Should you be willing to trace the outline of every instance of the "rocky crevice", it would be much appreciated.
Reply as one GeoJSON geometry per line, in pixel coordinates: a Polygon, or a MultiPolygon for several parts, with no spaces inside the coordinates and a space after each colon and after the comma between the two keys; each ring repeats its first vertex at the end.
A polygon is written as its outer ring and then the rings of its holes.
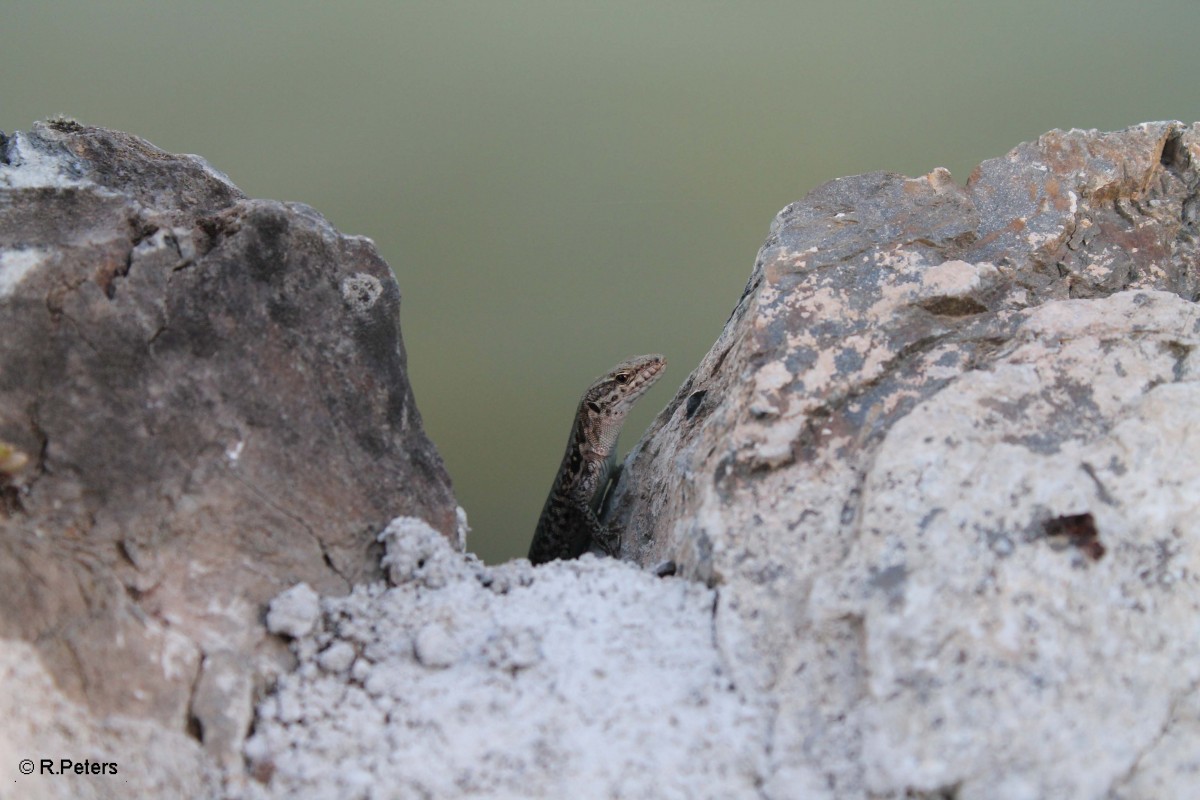
{"type": "Polygon", "coordinates": [[[662,578],[609,559],[486,568],[454,549],[459,523],[436,454],[421,435],[395,320],[400,294],[367,243],[341,236],[306,207],[249,200],[198,159],[172,156],[125,135],[60,122],[1,143],[0,248],[24,265],[68,234],[77,244],[25,271],[0,306],[29,320],[0,334],[0,444],[39,456],[37,470],[4,473],[22,505],[0,521],[0,582],[33,589],[34,605],[3,608],[14,647],[0,651],[1,684],[43,688],[51,675],[76,702],[151,720],[179,757],[173,773],[208,788],[221,769],[229,797],[350,796],[368,786],[432,796],[562,796],[579,781],[605,795],[712,794],[765,798],[1177,797],[1192,789],[1200,721],[1200,639],[1192,635],[1200,591],[1196,451],[1200,446],[1200,257],[1194,233],[1200,126],[1152,122],[1118,132],[1054,131],[981,165],[960,188],[943,169],[915,179],[878,172],[829,182],[779,213],[723,333],[628,458],[611,510],[624,527],[622,555],[646,569],[671,560],[679,576],[662,578]],[[26,160],[60,176],[55,190],[19,185],[26,160]],[[130,699],[111,675],[149,675],[148,695],[130,699]],[[380,519],[402,513],[376,543],[380,519]]]}

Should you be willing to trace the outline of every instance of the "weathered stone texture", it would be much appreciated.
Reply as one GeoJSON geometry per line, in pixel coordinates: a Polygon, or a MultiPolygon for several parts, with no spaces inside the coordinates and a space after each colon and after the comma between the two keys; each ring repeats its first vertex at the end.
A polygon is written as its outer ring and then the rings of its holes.
{"type": "MultiPolygon", "coordinates": [[[[222,766],[229,797],[345,796],[381,790],[437,796],[860,798],[1192,798],[1200,768],[1200,308],[1197,304],[1200,126],[1153,122],[1116,133],[1053,132],[980,166],[964,188],[939,169],[917,180],[879,173],[832,181],[781,212],[721,337],[628,459],[613,510],[625,527],[623,555],[647,567],[672,558],[690,583],[598,559],[486,568],[440,538],[456,529],[452,499],[412,408],[394,316],[399,295],[368,243],[339,236],[304,207],[246,200],[211,168],[112,133],[50,125],[4,144],[0,178],[0,346],[0,580],[8,588],[0,634],[36,641],[0,650],[0,709],[53,678],[60,690],[0,746],[15,755],[22,733],[59,747],[43,720],[61,718],[81,743],[100,730],[64,696],[169,722],[178,732],[192,716],[209,756],[182,736],[157,751],[168,787],[190,779],[209,788],[222,766]],[[266,645],[258,637],[264,600],[281,590],[265,619],[299,661],[258,704],[254,737],[241,742],[266,645]],[[380,575],[365,531],[402,511],[383,536],[390,588],[376,580],[340,598],[348,584],[380,575]],[[69,219],[47,224],[40,209],[70,208],[69,219]]],[[[114,747],[139,747],[145,732],[131,727],[114,747]]]]}
{"type": "Polygon", "coordinates": [[[622,552],[646,566],[668,558],[720,590],[717,638],[743,691],[770,694],[777,708],[765,794],[783,797],[1147,797],[1134,786],[1184,786],[1179,777],[1198,768],[1177,741],[1195,734],[1190,709],[1200,683],[1200,404],[1197,214],[1200,185],[1200,126],[1154,122],[1116,133],[1054,132],[981,165],[961,189],[940,169],[918,179],[878,173],[832,181],[778,214],[741,299],[721,337],[630,457],[615,512],[627,526],[622,552]]]}
{"type": "Polygon", "coordinates": [[[44,669],[36,647],[26,642],[7,640],[0,642],[0,782],[4,797],[22,800],[109,800],[113,798],[188,798],[194,800],[215,800],[221,796],[221,772],[199,743],[183,731],[171,730],[154,721],[118,715],[97,718],[61,692],[52,676],[44,669]],[[103,774],[42,773],[42,759],[49,759],[55,771],[62,769],[61,759],[110,765],[103,774]],[[19,765],[28,758],[36,765],[33,774],[24,775],[19,765]]]}
{"type": "Polygon", "coordinates": [[[534,569],[524,558],[493,568],[457,551],[419,520],[399,518],[383,533],[391,588],[380,584],[356,588],[349,596],[325,600],[314,618],[305,587],[284,593],[270,606],[281,627],[303,620],[291,645],[300,663],[259,706],[254,735],[245,743],[251,773],[265,779],[246,785],[245,800],[280,800],[299,797],[562,798],[751,797],[762,765],[765,714],[732,690],[711,636],[713,591],[692,581],[665,581],[613,559],[554,561],[534,569]]]}
{"type": "Polygon", "coordinates": [[[0,637],[32,641],[59,687],[100,714],[117,711],[197,733],[212,752],[232,756],[249,721],[251,688],[263,662],[285,652],[260,624],[265,601],[297,580],[336,594],[381,574],[374,535],[396,514],[416,515],[452,537],[456,528],[455,505],[443,464],[423,432],[406,375],[397,283],[369,240],[340,234],[306,205],[247,199],[228,179],[194,156],[173,156],[127,134],[59,121],[0,140],[0,443],[8,448],[0,523],[0,637]]]}

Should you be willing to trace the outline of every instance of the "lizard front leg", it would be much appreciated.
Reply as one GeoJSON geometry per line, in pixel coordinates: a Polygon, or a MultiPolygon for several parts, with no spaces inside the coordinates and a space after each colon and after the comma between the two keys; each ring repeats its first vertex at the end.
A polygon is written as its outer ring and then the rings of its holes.
{"type": "Polygon", "coordinates": [[[623,464],[615,461],[615,457],[611,457],[611,465],[607,471],[605,484],[602,491],[597,494],[597,504],[598,510],[595,527],[589,526],[594,549],[610,557],[620,557],[620,528],[608,521],[615,492],[615,488],[624,468],[623,464]]]}
{"type": "Polygon", "coordinates": [[[606,525],[595,513],[588,509],[585,518],[591,544],[590,551],[616,558],[620,553],[620,528],[613,525],[606,525]]]}
{"type": "Polygon", "coordinates": [[[609,472],[604,489],[600,494],[597,514],[601,520],[608,520],[611,512],[611,505],[614,498],[616,485],[623,472],[624,466],[622,463],[616,463],[609,472]]]}

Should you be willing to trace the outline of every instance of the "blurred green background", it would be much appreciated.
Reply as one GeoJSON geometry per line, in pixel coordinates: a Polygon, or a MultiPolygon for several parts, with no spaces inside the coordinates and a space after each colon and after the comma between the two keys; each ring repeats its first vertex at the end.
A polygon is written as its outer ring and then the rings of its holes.
{"type": "Polygon", "coordinates": [[[846,2],[842,3],[564,2],[0,3],[0,128],[9,132],[56,113],[138,134],[167,150],[202,154],[252,196],[308,202],[344,231],[374,238],[405,293],[402,319],[417,402],[473,525],[469,547],[490,562],[523,555],[561,455],[577,398],[593,377],[632,353],[665,352],[670,370],[630,418],[623,441],[630,447],[713,342],[740,293],[774,212],[828,179],[881,168],[916,176],[943,165],[962,183],[976,164],[1054,127],[1115,129],[1154,119],[1200,120],[1196,59],[1200,2],[846,2]]]}

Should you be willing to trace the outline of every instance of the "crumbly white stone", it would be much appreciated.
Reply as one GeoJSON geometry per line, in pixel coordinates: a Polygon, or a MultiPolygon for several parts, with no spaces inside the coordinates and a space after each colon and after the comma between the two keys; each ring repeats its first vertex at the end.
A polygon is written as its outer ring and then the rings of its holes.
{"type": "Polygon", "coordinates": [[[306,636],[312,631],[320,615],[320,597],[305,583],[300,583],[283,592],[271,602],[266,619],[266,624],[269,632],[296,637],[306,636]]]}
{"type": "Polygon", "coordinates": [[[322,669],[332,672],[342,672],[350,668],[355,658],[355,648],[347,642],[339,640],[320,653],[317,660],[322,669]]]}
{"type": "Polygon", "coordinates": [[[266,785],[252,782],[241,790],[252,798],[395,797],[752,797],[759,778],[767,734],[763,713],[732,686],[712,637],[713,591],[691,582],[657,578],[623,563],[590,557],[531,569],[524,560],[490,570],[411,519],[395,521],[386,535],[389,565],[404,577],[394,588],[360,587],[344,598],[327,598],[319,627],[293,645],[302,662],[259,707],[255,730],[244,751],[253,771],[272,774],[266,785]],[[328,670],[329,653],[351,651],[367,642],[352,671],[328,670]],[[320,654],[304,645],[323,636],[334,642],[320,654]],[[326,668],[306,671],[303,666],[314,661],[326,668]]]}

